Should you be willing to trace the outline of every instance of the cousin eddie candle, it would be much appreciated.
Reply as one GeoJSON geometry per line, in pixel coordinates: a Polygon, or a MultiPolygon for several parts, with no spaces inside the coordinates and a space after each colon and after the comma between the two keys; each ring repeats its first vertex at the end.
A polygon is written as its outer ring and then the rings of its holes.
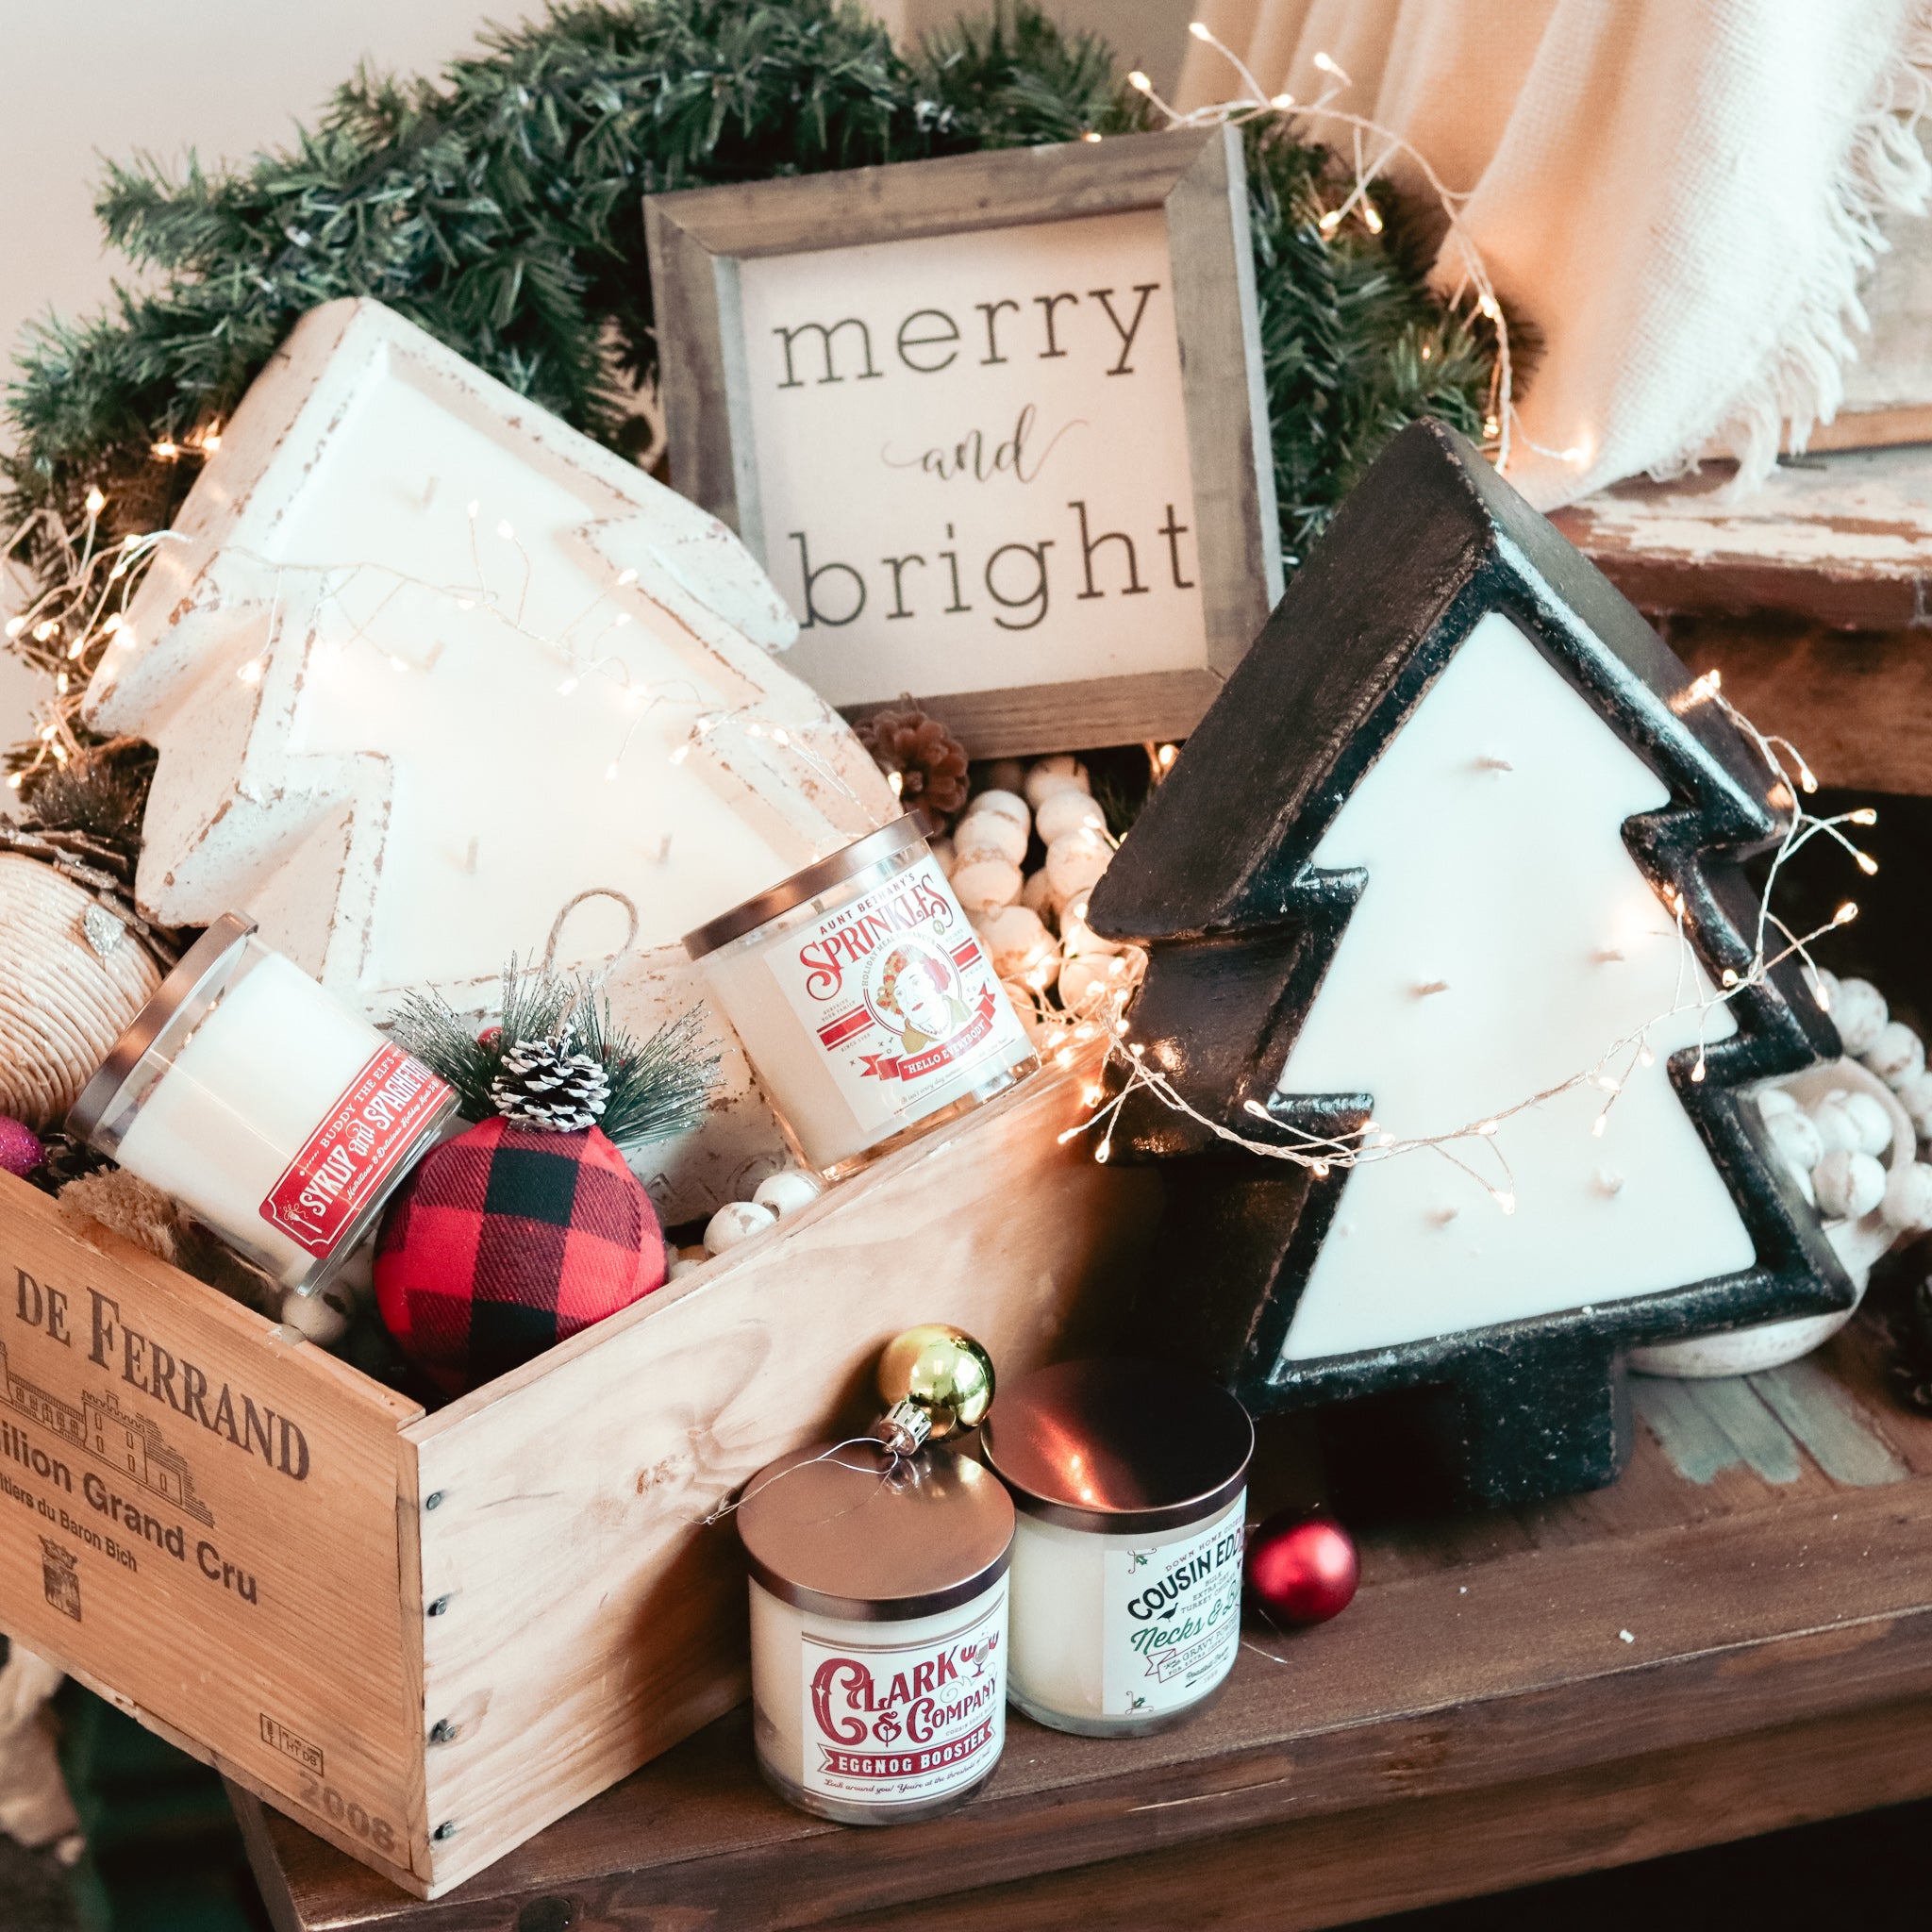
{"type": "Polygon", "coordinates": [[[1009,1696],[1022,1710],[1048,1726],[1091,1735],[1139,1735],[1178,1723],[1220,1687],[1237,1658],[1240,1640],[1246,1474],[1254,1440],[1252,1424],[1239,1402],[1199,1373],[1135,1359],[1061,1363],[1003,1389],[980,1438],[986,1461],[1006,1483],[1018,1511],[1011,1571],[1009,1696]]]}

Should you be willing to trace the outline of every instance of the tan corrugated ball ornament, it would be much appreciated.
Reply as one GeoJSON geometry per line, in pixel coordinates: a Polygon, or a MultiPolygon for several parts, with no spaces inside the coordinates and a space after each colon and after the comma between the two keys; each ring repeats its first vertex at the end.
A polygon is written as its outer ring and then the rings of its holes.
{"type": "Polygon", "coordinates": [[[97,904],[93,896],[49,866],[17,853],[0,853],[0,1113],[10,1114],[37,1129],[58,1124],[72,1101],[160,981],[161,972],[141,940],[97,904]]]}

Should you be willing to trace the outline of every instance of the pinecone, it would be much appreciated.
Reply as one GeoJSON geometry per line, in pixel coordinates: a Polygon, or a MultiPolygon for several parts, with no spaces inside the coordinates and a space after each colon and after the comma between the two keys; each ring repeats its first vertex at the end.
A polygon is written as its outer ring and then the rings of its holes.
{"type": "Polygon", "coordinates": [[[504,1051],[491,1087],[491,1099],[497,1112],[514,1124],[563,1133],[582,1131],[593,1126],[606,1110],[611,1085],[603,1065],[588,1054],[571,1052],[574,1029],[566,1025],[552,1039],[520,1040],[504,1051]]]}
{"type": "Polygon", "coordinates": [[[940,831],[964,808],[968,797],[968,758],[965,749],[941,721],[928,715],[908,698],[903,699],[901,708],[879,710],[856,725],[857,736],[883,771],[900,774],[899,797],[906,809],[922,808],[940,831]]]}

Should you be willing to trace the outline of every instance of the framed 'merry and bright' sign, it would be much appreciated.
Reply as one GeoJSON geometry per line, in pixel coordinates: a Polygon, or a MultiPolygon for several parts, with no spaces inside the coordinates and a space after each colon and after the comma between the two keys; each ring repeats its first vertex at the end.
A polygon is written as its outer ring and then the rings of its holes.
{"type": "Polygon", "coordinates": [[[645,206],[674,484],[741,532],[801,622],[791,665],[851,716],[913,691],[981,757],[1185,734],[1198,720],[1266,617],[1282,583],[1239,142],[1220,127],[971,156],[650,197],[645,206]]]}

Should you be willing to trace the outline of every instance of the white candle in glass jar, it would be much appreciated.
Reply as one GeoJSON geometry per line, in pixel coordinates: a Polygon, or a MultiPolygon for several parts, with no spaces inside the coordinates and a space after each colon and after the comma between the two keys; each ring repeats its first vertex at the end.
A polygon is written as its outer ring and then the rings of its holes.
{"type": "Polygon", "coordinates": [[[1140,1360],[1072,1362],[1038,1372],[1003,1391],[982,1432],[983,1454],[1012,1493],[1018,1514],[1011,1572],[1009,1695],[1021,1709],[1049,1726],[1090,1735],[1141,1735],[1181,1721],[1225,1681],[1240,1644],[1246,1474],[1254,1441],[1252,1423],[1237,1400],[1199,1373],[1140,1360]]]}
{"type": "Polygon", "coordinates": [[[781,1120],[807,1163],[832,1176],[847,1173],[892,1144],[991,1097],[1038,1067],[1038,1058],[914,815],[870,834],[686,937],[685,946],[703,965],[708,990],[735,1028],[781,1120]]]}
{"type": "Polygon", "coordinates": [[[759,1474],[736,1515],[749,1561],[755,1744],[762,1774],[798,1808],[844,1823],[882,1824],[924,1819],[960,1802],[991,1774],[1004,1745],[1008,1632],[1008,1562],[1015,1528],[1012,1506],[1000,1484],[976,1464],[935,1448],[897,1458],[877,1443],[861,1441],[789,1457],[759,1474]]]}
{"type": "Polygon", "coordinates": [[[284,1286],[313,1293],[367,1230],[388,1194],[455,1111],[458,1099],[445,1083],[326,994],[310,976],[252,938],[252,923],[232,915],[217,922],[182,959],[93,1076],[70,1113],[71,1129],[191,1210],[284,1286]]]}

